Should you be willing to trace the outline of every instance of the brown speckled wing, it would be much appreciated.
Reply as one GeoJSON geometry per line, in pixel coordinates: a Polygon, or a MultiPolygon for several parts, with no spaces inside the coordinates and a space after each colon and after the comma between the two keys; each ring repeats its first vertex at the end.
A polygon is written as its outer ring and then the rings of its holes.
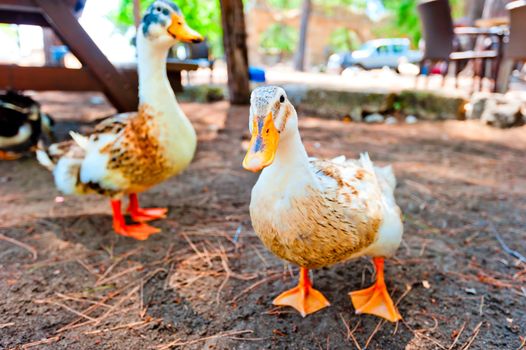
{"type": "Polygon", "coordinates": [[[251,205],[251,215],[254,228],[266,246],[276,255],[298,265],[309,268],[328,266],[357,256],[378,238],[378,230],[382,222],[381,197],[373,175],[352,163],[340,165],[329,161],[316,161],[312,161],[313,168],[319,179],[317,188],[310,187],[305,190],[303,196],[290,199],[290,208],[285,211],[272,211],[274,198],[260,198],[251,205]]]}
{"type": "Polygon", "coordinates": [[[107,134],[105,133],[114,134],[118,134],[122,129],[128,125],[129,121],[136,117],[138,113],[136,112],[121,114],[109,118],[102,121],[96,125],[92,134],[107,134]]]}
{"type": "Polygon", "coordinates": [[[167,161],[164,156],[165,152],[159,141],[159,127],[155,118],[155,111],[150,107],[146,106],[142,106],[138,112],[125,118],[115,119],[110,123],[109,122],[105,125],[99,125],[98,133],[120,133],[119,137],[113,142],[107,145],[101,149],[101,153],[107,153],[111,156],[108,165],[108,171],[116,171],[129,182],[129,187],[128,191],[142,191],[164,180],[173,174],[167,161]]]}
{"type": "Polygon", "coordinates": [[[51,159],[53,163],[57,163],[59,159],[65,157],[75,159],[82,159],[85,155],[85,151],[76,143],[72,140],[68,140],[62,142],[53,144],[48,148],[47,152],[51,159]]]}

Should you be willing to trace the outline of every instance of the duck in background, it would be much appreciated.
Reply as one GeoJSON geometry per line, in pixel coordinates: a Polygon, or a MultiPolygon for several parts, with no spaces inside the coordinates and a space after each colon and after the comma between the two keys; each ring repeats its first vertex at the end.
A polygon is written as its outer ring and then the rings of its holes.
{"type": "Polygon", "coordinates": [[[182,13],[175,3],[165,0],[156,0],[149,6],[138,29],[137,40],[139,86],[139,105],[138,112],[119,114],[103,121],[96,126],[93,133],[87,136],[71,133],[73,140],[51,145],[48,150],[37,150],[37,157],[41,163],[53,172],[56,186],[62,193],[74,195],[97,193],[110,197],[113,214],[113,227],[116,233],[140,240],[146,239],[152,234],[160,232],[158,228],[148,225],[146,221],[165,218],[167,208],[152,208],[146,209],[139,206],[137,194],[181,172],[190,164],[195,152],[197,140],[194,128],[176,101],[175,95],[169,83],[166,71],[166,60],[169,49],[178,42],[196,43],[202,41],[203,37],[188,26],[182,13]],[[125,222],[121,209],[121,198],[125,195],[129,195],[129,205],[127,210],[136,224],[130,225],[125,222]]]}
{"type": "Polygon", "coordinates": [[[384,257],[392,257],[401,242],[403,227],[400,210],[393,195],[396,180],[390,166],[382,168],[374,167],[367,154],[362,154],[359,160],[346,160],[344,156],[329,160],[309,159],[299,134],[297,114],[282,88],[269,86],[256,88],[252,93],[249,125],[252,136],[243,165],[245,169],[255,172],[262,171],[252,191],[250,206],[250,215],[254,229],[266,247],[279,257],[300,266],[300,276],[298,286],[281,294],[274,300],[274,304],[292,306],[304,316],[317,311],[329,305],[327,299],[318,291],[312,288],[308,269],[324,267],[362,256],[372,256],[376,269],[376,282],[373,286],[349,294],[357,313],[373,314],[394,322],[402,319],[387,290],[384,278],[384,257]]]}
{"type": "Polygon", "coordinates": [[[54,125],[53,119],[48,115],[40,111],[40,104],[28,96],[23,95],[13,91],[9,91],[4,94],[0,94],[0,160],[12,160],[20,158],[27,152],[34,151],[38,142],[42,136],[46,136],[50,141],[54,140],[52,129],[54,125]]]}

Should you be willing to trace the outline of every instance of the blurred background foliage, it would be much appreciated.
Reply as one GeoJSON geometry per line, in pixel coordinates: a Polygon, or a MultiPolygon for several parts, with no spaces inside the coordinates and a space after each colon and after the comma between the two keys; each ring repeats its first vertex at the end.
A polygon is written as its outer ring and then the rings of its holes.
{"type": "Polygon", "coordinates": [[[329,41],[330,49],[334,52],[343,52],[355,50],[360,47],[361,41],[357,34],[353,31],[348,30],[345,28],[342,28],[335,30],[331,33],[329,41]]]}
{"type": "MultiPolygon", "coordinates": [[[[408,37],[416,48],[421,37],[421,30],[416,8],[418,0],[381,0],[388,13],[388,19],[381,21],[381,25],[374,26],[374,34],[378,37],[408,37]]],[[[186,0],[177,2],[190,26],[202,33],[208,38],[214,56],[219,57],[223,55],[221,17],[219,0],[186,0]]],[[[297,45],[298,33],[294,28],[279,24],[273,24],[263,34],[259,44],[263,51],[287,57],[293,53],[297,45]]],[[[330,49],[337,52],[353,50],[359,47],[361,42],[354,32],[342,28],[330,33],[330,49]]],[[[111,19],[115,22],[120,30],[124,32],[134,25],[133,14],[133,0],[121,0],[119,10],[110,15],[111,19]]],[[[364,11],[367,6],[367,0],[311,0],[313,4],[329,10],[339,6],[347,6],[356,11],[364,11]]],[[[277,10],[301,9],[303,0],[266,0],[266,4],[277,10]]],[[[464,0],[450,0],[454,17],[462,17],[464,0]]],[[[141,13],[155,0],[140,0],[141,13]]],[[[249,4],[251,0],[244,0],[245,4],[249,4]]]]}
{"type": "Polygon", "coordinates": [[[267,30],[261,35],[261,39],[259,45],[264,52],[268,54],[278,55],[282,58],[289,56],[295,51],[298,39],[298,33],[296,29],[290,26],[278,23],[269,26],[267,30]]]}

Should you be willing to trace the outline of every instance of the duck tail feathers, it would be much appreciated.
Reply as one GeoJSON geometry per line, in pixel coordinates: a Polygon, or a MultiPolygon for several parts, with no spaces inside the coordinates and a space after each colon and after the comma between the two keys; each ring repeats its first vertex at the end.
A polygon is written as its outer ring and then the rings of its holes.
{"type": "Polygon", "coordinates": [[[42,142],[38,142],[38,147],[36,151],[36,156],[38,161],[42,166],[46,167],[49,171],[53,171],[53,168],[54,170],[56,164],[53,162],[51,157],[47,150],[44,146],[42,142]]]}
{"type": "Polygon", "coordinates": [[[392,166],[390,165],[383,167],[375,167],[372,162],[367,152],[365,152],[360,154],[360,161],[363,168],[369,171],[374,174],[377,180],[381,183],[386,183],[390,190],[393,192],[397,184],[396,178],[393,171],[392,166]]]}
{"type": "Polygon", "coordinates": [[[374,173],[374,167],[372,162],[367,152],[364,152],[360,154],[360,162],[363,168],[371,172],[372,173],[374,173]]]}
{"type": "Polygon", "coordinates": [[[391,165],[387,165],[389,166],[375,168],[378,175],[383,178],[393,192],[396,187],[397,183],[397,181],[394,172],[391,165]]]}
{"type": "Polygon", "coordinates": [[[80,134],[76,132],[72,131],[69,132],[69,133],[72,138],[78,146],[80,146],[83,150],[87,150],[88,146],[89,140],[87,137],[80,134]]]}

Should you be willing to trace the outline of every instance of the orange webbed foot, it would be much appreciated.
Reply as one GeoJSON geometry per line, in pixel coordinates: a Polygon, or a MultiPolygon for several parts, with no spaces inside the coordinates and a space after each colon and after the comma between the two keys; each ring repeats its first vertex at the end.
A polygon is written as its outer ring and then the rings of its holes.
{"type": "Polygon", "coordinates": [[[127,211],[130,215],[133,220],[137,222],[142,222],[165,218],[168,210],[167,208],[140,208],[138,200],[138,197],[136,193],[131,193],[129,196],[129,205],[127,211]]]}
{"type": "Polygon", "coordinates": [[[377,272],[377,276],[375,284],[368,288],[349,293],[352,302],[357,314],[366,313],[375,315],[383,318],[391,322],[396,322],[402,319],[388,292],[384,281],[383,272],[383,258],[375,258],[374,260],[377,272]]]}
{"type": "Polygon", "coordinates": [[[273,304],[280,306],[290,306],[296,309],[304,317],[309,314],[316,312],[330,305],[327,299],[323,295],[322,293],[311,287],[305,288],[298,286],[296,287],[284,292],[274,299],[273,304]]]}
{"type": "Polygon", "coordinates": [[[349,293],[357,314],[366,313],[378,316],[393,322],[399,321],[402,318],[395,306],[386,288],[378,287],[376,284],[369,288],[349,293]]]}
{"type": "Polygon", "coordinates": [[[273,304],[280,306],[290,306],[296,309],[304,317],[309,314],[316,312],[330,305],[328,301],[321,292],[313,288],[309,278],[307,269],[301,268],[300,273],[300,277],[298,285],[296,287],[284,292],[274,299],[273,304]]]}
{"type": "Polygon", "coordinates": [[[144,240],[148,239],[152,235],[161,232],[161,230],[157,228],[144,223],[138,223],[140,224],[126,225],[118,224],[114,224],[114,229],[116,233],[124,236],[133,238],[137,240],[144,240]]]}
{"type": "Polygon", "coordinates": [[[112,199],[111,202],[113,213],[113,227],[116,233],[124,236],[133,238],[139,240],[146,240],[149,236],[160,232],[160,229],[141,222],[141,223],[131,225],[127,225],[122,214],[121,209],[121,199],[112,199]]]}
{"type": "Polygon", "coordinates": [[[166,218],[166,215],[169,209],[165,208],[136,208],[134,209],[128,209],[128,212],[133,220],[137,222],[142,222],[166,218]]]}

